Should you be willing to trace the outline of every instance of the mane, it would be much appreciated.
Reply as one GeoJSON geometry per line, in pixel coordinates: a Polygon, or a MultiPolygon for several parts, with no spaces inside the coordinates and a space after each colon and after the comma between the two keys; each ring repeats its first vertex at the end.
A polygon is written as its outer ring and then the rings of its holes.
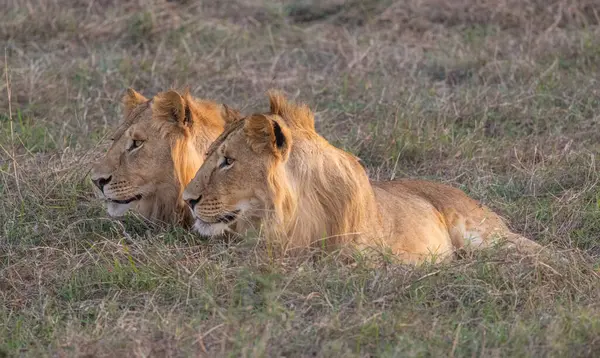
{"type": "Polygon", "coordinates": [[[185,186],[192,180],[203,161],[203,156],[212,142],[223,129],[224,122],[221,116],[223,106],[211,101],[193,98],[187,90],[182,96],[186,106],[184,115],[190,118],[191,122],[189,126],[179,125],[173,121],[174,112],[172,98],[168,98],[167,93],[161,93],[153,98],[151,128],[159,133],[161,137],[169,142],[175,173],[175,182],[172,190],[167,190],[158,192],[154,201],[142,209],[152,217],[161,220],[168,220],[174,211],[178,217],[189,223],[193,220],[187,208],[181,200],[173,201],[173,197],[181,198],[185,186]]]}
{"type": "Polygon", "coordinates": [[[222,130],[224,122],[221,116],[222,106],[214,102],[193,98],[187,89],[181,97],[185,104],[184,113],[177,113],[179,109],[173,105],[174,99],[167,96],[175,92],[161,93],[154,98],[153,113],[153,124],[162,137],[169,140],[176,175],[183,193],[183,187],[191,181],[203,160],[202,156],[212,142],[222,130]],[[173,118],[180,115],[189,118],[189,124],[179,125],[174,125],[173,118]]]}
{"type": "Polygon", "coordinates": [[[285,96],[279,91],[272,90],[268,92],[270,104],[270,110],[271,114],[279,116],[285,120],[287,125],[292,129],[300,130],[304,130],[315,133],[314,119],[314,115],[310,109],[306,104],[302,104],[298,105],[288,102],[285,96]]]}
{"type": "Polygon", "coordinates": [[[271,189],[274,209],[269,220],[273,220],[277,225],[269,225],[269,234],[282,241],[285,250],[307,248],[315,245],[331,247],[343,242],[354,241],[369,228],[369,223],[377,219],[377,210],[372,189],[367,176],[362,166],[354,156],[331,145],[314,130],[314,115],[306,105],[300,106],[290,103],[279,93],[270,93],[271,114],[279,116],[287,123],[292,132],[293,142],[289,159],[285,165],[272,171],[268,182],[271,189]]]}

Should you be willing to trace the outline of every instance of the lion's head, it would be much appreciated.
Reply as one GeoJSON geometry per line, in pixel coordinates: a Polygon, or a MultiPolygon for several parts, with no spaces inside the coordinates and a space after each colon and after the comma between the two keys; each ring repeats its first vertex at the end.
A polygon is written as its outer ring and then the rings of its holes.
{"type": "MultiPolygon", "coordinates": [[[[185,190],[183,196],[191,208],[196,220],[195,229],[203,235],[217,235],[229,230],[237,232],[252,226],[257,230],[260,223],[264,233],[286,241],[284,249],[309,246],[321,238],[338,234],[363,218],[364,211],[369,209],[363,202],[363,195],[372,195],[368,189],[368,179],[362,166],[354,156],[332,146],[314,130],[314,115],[308,107],[288,103],[281,94],[270,92],[270,113],[251,115],[241,119],[230,121],[221,135],[209,148],[205,162],[185,190]],[[359,192],[351,195],[356,201],[351,202],[346,199],[354,192],[359,192]],[[331,220],[332,215],[342,219],[331,220]]],[[[348,238],[329,239],[327,244],[334,243],[348,238]]]]}
{"type": "Polygon", "coordinates": [[[224,124],[223,116],[237,116],[237,112],[212,102],[196,100],[187,92],[182,94],[176,91],[160,93],[150,100],[132,89],[128,89],[123,99],[124,109],[124,120],[112,136],[112,144],[105,156],[95,163],[91,172],[91,178],[96,187],[106,201],[108,213],[112,216],[121,216],[130,208],[134,208],[147,218],[161,221],[172,222],[190,219],[181,197],[184,187],[191,180],[203,161],[204,154],[212,141],[222,132],[224,124]]]}
{"type": "Polygon", "coordinates": [[[286,159],[291,141],[287,127],[276,117],[265,115],[254,115],[242,120],[230,123],[223,134],[209,149],[204,167],[197,173],[193,182],[185,192],[183,199],[187,200],[197,219],[195,227],[202,235],[213,235],[221,233],[239,219],[248,220],[260,216],[261,210],[268,210],[271,201],[275,200],[270,193],[269,178],[277,170],[277,166],[286,159]]]}

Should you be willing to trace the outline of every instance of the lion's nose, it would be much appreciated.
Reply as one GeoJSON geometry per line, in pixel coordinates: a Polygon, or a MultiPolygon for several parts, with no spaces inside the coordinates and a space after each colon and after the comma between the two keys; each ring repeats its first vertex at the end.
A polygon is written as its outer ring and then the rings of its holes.
{"type": "Polygon", "coordinates": [[[112,178],[112,176],[108,176],[110,177],[104,178],[93,179],[92,181],[103,193],[103,190],[104,186],[110,182],[112,178]]]}
{"type": "Polygon", "coordinates": [[[191,198],[186,200],[186,202],[190,207],[193,211],[195,206],[200,200],[201,200],[202,196],[200,196],[195,199],[193,199],[191,198]]]}

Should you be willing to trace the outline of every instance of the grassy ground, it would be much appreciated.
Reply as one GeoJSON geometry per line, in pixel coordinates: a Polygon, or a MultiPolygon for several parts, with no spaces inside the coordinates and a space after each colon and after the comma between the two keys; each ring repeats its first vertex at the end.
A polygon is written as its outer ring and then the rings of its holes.
{"type": "Polygon", "coordinates": [[[600,7],[594,0],[514,0],[302,1],[238,0],[222,1],[8,0],[0,4],[0,38],[6,53],[0,61],[11,79],[0,86],[0,356],[373,356],[595,356],[600,350],[600,174],[596,162],[600,149],[600,7]],[[222,101],[247,111],[266,109],[265,90],[278,87],[316,109],[318,130],[334,143],[362,157],[374,178],[414,177],[431,178],[456,185],[504,215],[513,229],[565,253],[570,263],[540,261],[503,251],[483,253],[447,264],[414,269],[396,265],[379,268],[347,267],[331,259],[283,259],[269,255],[258,239],[232,243],[208,242],[176,228],[157,228],[132,215],[120,221],[110,220],[93,196],[87,175],[89,162],[103,152],[105,135],[120,121],[118,100],[128,85],[150,96],[160,90],[187,85],[195,95],[222,101]]]}

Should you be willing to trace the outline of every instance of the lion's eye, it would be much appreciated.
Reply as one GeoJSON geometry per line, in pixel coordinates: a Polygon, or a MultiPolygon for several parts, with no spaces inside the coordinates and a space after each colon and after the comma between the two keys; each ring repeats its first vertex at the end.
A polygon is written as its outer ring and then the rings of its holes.
{"type": "Polygon", "coordinates": [[[220,168],[224,168],[228,167],[232,165],[234,161],[234,159],[227,157],[223,157],[223,159],[220,165],[220,168]]]}
{"type": "Polygon", "coordinates": [[[129,151],[131,151],[142,146],[143,142],[142,140],[133,140],[131,145],[129,149],[129,151]]]}

